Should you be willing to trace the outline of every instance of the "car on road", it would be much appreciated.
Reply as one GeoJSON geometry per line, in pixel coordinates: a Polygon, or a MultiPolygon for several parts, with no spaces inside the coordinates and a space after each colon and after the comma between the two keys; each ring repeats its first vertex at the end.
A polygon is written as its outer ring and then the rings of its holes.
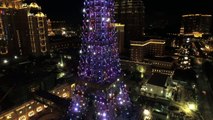
{"type": "Polygon", "coordinates": [[[204,90],[202,91],[203,95],[206,95],[206,91],[204,90]]]}

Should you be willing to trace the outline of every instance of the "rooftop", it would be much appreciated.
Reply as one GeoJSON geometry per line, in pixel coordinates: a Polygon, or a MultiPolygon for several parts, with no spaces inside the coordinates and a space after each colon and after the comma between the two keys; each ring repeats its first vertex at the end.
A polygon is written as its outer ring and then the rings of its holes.
{"type": "Polygon", "coordinates": [[[174,62],[174,59],[171,57],[169,57],[165,56],[167,57],[161,56],[157,56],[159,57],[154,57],[149,60],[154,60],[168,62],[174,62]]]}
{"type": "Polygon", "coordinates": [[[188,82],[187,81],[189,82],[192,81],[196,81],[196,72],[192,69],[188,69],[184,70],[180,69],[176,69],[174,73],[173,79],[176,80],[188,82]]]}
{"type": "Polygon", "coordinates": [[[192,17],[197,16],[208,17],[212,17],[212,15],[206,14],[185,14],[187,15],[182,15],[182,17],[192,17]]]}
{"type": "Polygon", "coordinates": [[[167,87],[165,86],[167,81],[168,75],[161,74],[157,73],[154,73],[148,81],[147,83],[153,85],[159,86],[162,87],[167,87]]]}
{"type": "Polygon", "coordinates": [[[0,78],[4,76],[4,74],[0,73],[0,78]]]}
{"type": "Polygon", "coordinates": [[[165,43],[165,40],[155,39],[149,39],[151,40],[143,41],[131,41],[131,46],[142,47],[146,46],[150,44],[156,44],[165,45],[166,41],[165,43]]]}

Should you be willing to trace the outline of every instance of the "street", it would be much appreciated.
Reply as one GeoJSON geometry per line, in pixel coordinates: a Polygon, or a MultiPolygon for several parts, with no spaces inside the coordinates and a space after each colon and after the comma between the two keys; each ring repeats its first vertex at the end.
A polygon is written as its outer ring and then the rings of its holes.
{"type": "Polygon", "coordinates": [[[198,79],[197,80],[199,92],[198,91],[199,95],[199,107],[202,117],[203,115],[204,120],[213,120],[213,94],[212,90],[210,86],[210,82],[209,84],[208,79],[205,75],[201,67],[201,65],[196,65],[198,66],[194,69],[198,75],[198,79]]]}

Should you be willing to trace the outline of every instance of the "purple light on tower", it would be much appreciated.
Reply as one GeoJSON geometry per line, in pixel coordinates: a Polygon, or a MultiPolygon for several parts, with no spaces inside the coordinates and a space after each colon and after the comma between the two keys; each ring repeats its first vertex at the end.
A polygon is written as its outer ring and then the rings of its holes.
{"type": "Polygon", "coordinates": [[[113,82],[118,78],[121,71],[120,69],[119,58],[117,43],[116,37],[116,33],[115,28],[112,23],[116,22],[113,18],[114,14],[114,0],[85,0],[84,4],[83,15],[84,18],[83,23],[83,29],[82,46],[80,51],[81,57],[80,62],[80,66],[79,75],[82,79],[87,80],[90,82],[101,83],[109,83],[113,82]]]}
{"type": "Polygon", "coordinates": [[[91,98],[85,98],[92,95],[94,97],[93,101],[95,109],[94,113],[97,120],[115,120],[117,116],[116,111],[127,106],[129,106],[130,102],[128,94],[125,88],[123,83],[119,81],[119,79],[121,72],[119,60],[119,55],[118,51],[115,26],[112,24],[115,23],[114,16],[114,0],[84,0],[83,18],[84,17],[83,23],[82,42],[81,50],[79,51],[80,55],[79,69],[78,76],[79,74],[80,83],[75,90],[72,99],[72,101],[69,107],[69,113],[71,117],[71,120],[75,120],[82,119],[87,115],[87,109],[88,111],[93,108],[87,104],[90,100],[91,102],[91,98]],[[95,85],[95,90],[93,89],[95,85]]]}

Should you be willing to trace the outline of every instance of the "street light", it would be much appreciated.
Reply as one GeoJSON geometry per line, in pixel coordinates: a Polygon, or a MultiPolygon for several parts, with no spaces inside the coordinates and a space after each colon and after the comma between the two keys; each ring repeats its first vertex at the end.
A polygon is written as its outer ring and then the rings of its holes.
{"type": "Polygon", "coordinates": [[[8,60],[6,59],[2,61],[4,62],[2,63],[7,64],[8,62],[8,60]]]}
{"type": "Polygon", "coordinates": [[[141,73],[141,78],[144,78],[145,68],[142,66],[137,66],[137,70],[141,73]]]}
{"type": "Polygon", "coordinates": [[[143,113],[144,117],[144,120],[151,120],[151,112],[149,110],[145,109],[144,109],[143,113]]]}
{"type": "Polygon", "coordinates": [[[64,64],[62,63],[60,63],[60,67],[64,67],[64,64]]]}
{"type": "Polygon", "coordinates": [[[150,111],[146,109],[144,109],[143,114],[146,116],[150,116],[150,111]]]}
{"type": "Polygon", "coordinates": [[[64,63],[62,62],[58,62],[58,66],[62,67],[63,68],[64,67],[64,63]]]}
{"type": "Polygon", "coordinates": [[[14,56],[14,59],[18,59],[18,56],[14,56]]]}
{"type": "Polygon", "coordinates": [[[63,68],[65,65],[64,66],[64,62],[61,55],[60,57],[61,59],[59,63],[58,61],[58,65],[63,68]]]}
{"type": "Polygon", "coordinates": [[[196,111],[197,109],[197,105],[194,103],[188,103],[188,108],[193,111],[196,111]]]}

